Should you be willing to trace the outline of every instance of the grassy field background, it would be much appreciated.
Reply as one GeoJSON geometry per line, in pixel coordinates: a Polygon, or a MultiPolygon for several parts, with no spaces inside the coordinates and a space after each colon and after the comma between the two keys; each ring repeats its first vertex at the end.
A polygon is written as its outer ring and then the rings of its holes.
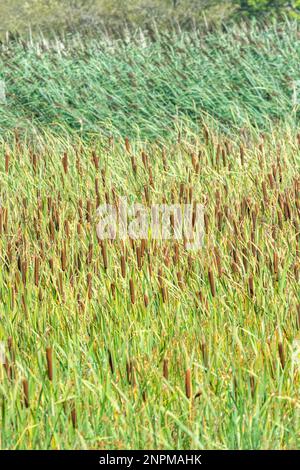
{"type": "Polygon", "coordinates": [[[31,39],[20,24],[14,28],[23,32],[19,38],[4,34],[0,47],[0,76],[6,97],[0,104],[0,333],[2,365],[0,369],[0,448],[10,449],[299,449],[300,281],[300,139],[298,128],[299,25],[287,19],[258,25],[255,21],[225,26],[205,24],[185,29],[178,19],[171,28],[126,29],[118,40],[107,31],[72,34],[70,27],[59,33],[33,31],[31,39]],[[119,196],[149,208],[154,204],[204,204],[204,247],[190,252],[184,239],[154,240],[150,231],[142,240],[98,240],[96,207],[107,202],[117,206],[119,196]]]}

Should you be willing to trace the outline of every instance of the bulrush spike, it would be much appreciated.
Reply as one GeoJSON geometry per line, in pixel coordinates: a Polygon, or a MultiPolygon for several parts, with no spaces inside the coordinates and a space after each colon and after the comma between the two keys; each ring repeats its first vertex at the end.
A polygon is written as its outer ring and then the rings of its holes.
{"type": "Polygon", "coordinates": [[[88,299],[91,300],[92,298],[92,274],[90,273],[88,273],[87,277],[87,281],[88,299]]]}
{"type": "Polygon", "coordinates": [[[131,384],[132,380],[132,363],[129,359],[126,363],[126,367],[127,377],[128,383],[131,384]]]}
{"type": "Polygon", "coordinates": [[[146,152],[142,152],[142,161],[145,168],[149,167],[148,166],[148,156],[144,153],[146,152]]]}
{"type": "Polygon", "coordinates": [[[105,189],[106,185],[106,172],[104,168],[100,170],[102,171],[101,172],[102,184],[105,189]]]}
{"type": "Polygon", "coordinates": [[[12,379],[12,367],[9,363],[8,357],[6,356],[5,355],[4,363],[5,364],[3,364],[7,374],[8,380],[11,381],[12,379]]]}
{"type": "Polygon", "coordinates": [[[67,264],[66,257],[66,245],[64,242],[63,245],[61,252],[61,265],[62,271],[65,271],[66,269],[67,264]]]}
{"type": "Polygon", "coordinates": [[[10,336],[7,341],[9,353],[10,353],[10,359],[13,364],[15,360],[15,357],[13,345],[13,338],[10,336]]]}
{"type": "Polygon", "coordinates": [[[53,258],[50,258],[49,261],[49,265],[52,275],[54,272],[54,263],[53,258]]]}
{"type": "Polygon", "coordinates": [[[26,258],[21,264],[21,271],[22,277],[22,281],[25,287],[26,284],[27,276],[27,263],[26,258]]]}
{"type": "Polygon", "coordinates": [[[167,287],[164,285],[162,285],[161,290],[163,303],[167,303],[168,299],[168,294],[167,287]]]}
{"type": "Polygon", "coordinates": [[[173,260],[174,265],[178,264],[179,260],[179,248],[178,243],[175,243],[174,247],[174,251],[173,260]]]}
{"type": "Polygon", "coordinates": [[[62,161],[64,172],[66,175],[68,172],[68,156],[66,151],[63,156],[62,161]]]}
{"type": "Polygon", "coordinates": [[[92,262],[93,256],[93,243],[89,243],[89,246],[87,256],[87,263],[89,266],[92,262]]]}
{"type": "Polygon", "coordinates": [[[215,255],[216,263],[218,271],[218,276],[220,277],[222,276],[222,272],[221,257],[220,252],[216,246],[215,249],[215,255]]]}
{"type": "Polygon", "coordinates": [[[23,391],[23,398],[25,407],[28,408],[29,406],[29,390],[28,383],[27,379],[23,379],[22,381],[23,391]]]}
{"type": "Polygon", "coordinates": [[[64,222],[64,228],[67,239],[68,238],[70,237],[70,231],[69,222],[70,221],[66,220],[64,222]]]}
{"type": "Polygon", "coordinates": [[[148,294],[144,294],[144,304],[146,308],[148,307],[149,303],[149,299],[147,295],[148,294]]]}
{"type": "Polygon", "coordinates": [[[127,152],[130,153],[131,151],[131,149],[129,139],[127,136],[125,139],[125,147],[127,152]]]}
{"type": "Polygon", "coordinates": [[[131,162],[133,173],[136,174],[137,172],[137,166],[136,159],[132,154],[131,158],[131,162]]]}
{"type": "Polygon", "coordinates": [[[223,165],[225,168],[226,164],[226,152],[224,148],[222,148],[221,154],[222,154],[223,165]]]}
{"type": "Polygon", "coordinates": [[[244,148],[242,144],[240,147],[240,157],[242,166],[244,166],[244,148]]]}
{"type": "Polygon", "coordinates": [[[34,272],[35,284],[38,288],[39,284],[39,276],[40,264],[40,260],[38,256],[35,256],[34,267],[34,272]]]}
{"type": "Polygon", "coordinates": [[[169,374],[169,370],[168,359],[164,359],[163,364],[163,377],[167,380],[168,380],[169,374]]]}
{"type": "Polygon", "coordinates": [[[100,241],[102,242],[100,243],[102,256],[104,268],[106,271],[108,267],[108,261],[107,254],[106,245],[104,241],[100,241]]]}
{"type": "Polygon", "coordinates": [[[145,185],[144,188],[144,193],[146,202],[149,206],[150,201],[149,194],[149,189],[147,185],[145,185]]]}
{"type": "Polygon", "coordinates": [[[73,406],[71,410],[71,419],[74,430],[77,426],[77,417],[75,405],[74,403],[73,406]]]}
{"type": "Polygon", "coordinates": [[[121,273],[123,278],[127,277],[126,276],[126,260],[124,255],[121,255],[120,261],[121,263],[121,273]]]}
{"type": "Polygon", "coordinates": [[[6,153],[5,156],[5,172],[8,173],[9,171],[9,167],[10,157],[9,153],[6,153]]]}
{"type": "Polygon", "coordinates": [[[177,277],[178,285],[180,289],[184,289],[184,284],[181,271],[178,271],[177,273],[177,277]]]}
{"type": "Polygon", "coordinates": [[[141,248],[138,246],[136,246],[136,254],[138,269],[141,270],[142,266],[142,265],[141,248]]]}
{"type": "Polygon", "coordinates": [[[96,156],[96,152],[94,150],[92,153],[92,157],[94,165],[97,171],[99,168],[99,157],[96,156]]]}
{"type": "Polygon", "coordinates": [[[209,133],[207,128],[205,127],[204,126],[203,130],[205,141],[205,142],[206,147],[209,143],[209,133]]]}
{"type": "Polygon", "coordinates": [[[113,299],[115,299],[116,293],[116,287],[115,283],[112,282],[110,288],[111,288],[111,292],[113,299]]]}
{"type": "Polygon", "coordinates": [[[189,369],[187,369],[185,375],[185,388],[186,396],[189,400],[191,398],[192,394],[191,377],[191,370],[189,369]]]}
{"type": "Polygon", "coordinates": [[[53,379],[53,370],[52,353],[52,349],[51,347],[47,347],[46,350],[47,368],[48,377],[51,382],[53,379]]]}
{"type": "Polygon", "coordinates": [[[280,362],[283,370],[285,367],[285,358],[283,346],[282,342],[279,342],[278,347],[278,349],[280,361],[280,362]]]}
{"type": "Polygon", "coordinates": [[[253,277],[251,274],[248,279],[248,283],[249,293],[250,297],[253,297],[254,295],[254,282],[253,277]]]}
{"type": "Polygon", "coordinates": [[[251,393],[252,398],[254,398],[256,386],[255,381],[254,375],[253,377],[252,373],[249,377],[249,378],[251,393]]]}
{"type": "Polygon", "coordinates": [[[108,356],[110,369],[112,374],[114,374],[114,368],[112,355],[110,350],[108,348],[108,356]]]}
{"type": "Polygon", "coordinates": [[[90,199],[87,200],[86,209],[86,219],[88,223],[91,223],[92,219],[92,204],[90,199]]]}
{"type": "Polygon", "coordinates": [[[208,271],[208,275],[210,287],[211,293],[214,298],[216,296],[216,292],[215,283],[213,272],[210,268],[208,271]]]}
{"type": "Polygon", "coordinates": [[[134,304],[135,304],[135,292],[133,279],[130,279],[129,283],[130,291],[131,303],[134,304]]]}

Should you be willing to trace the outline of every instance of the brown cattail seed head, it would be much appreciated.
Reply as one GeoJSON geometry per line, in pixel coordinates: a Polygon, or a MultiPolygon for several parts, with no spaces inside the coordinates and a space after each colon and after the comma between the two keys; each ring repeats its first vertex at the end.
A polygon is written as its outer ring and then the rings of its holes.
{"type": "Polygon", "coordinates": [[[189,400],[190,399],[192,395],[191,378],[191,370],[189,369],[186,370],[185,379],[185,388],[186,396],[189,400]]]}
{"type": "Polygon", "coordinates": [[[213,271],[210,269],[209,268],[208,275],[209,281],[211,293],[214,298],[216,295],[215,283],[214,278],[213,271]]]}
{"type": "Polygon", "coordinates": [[[135,291],[133,279],[130,279],[129,284],[130,289],[130,293],[131,303],[134,304],[135,302],[135,291]]]}
{"type": "Polygon", "coordinates": [[[51,382],[53,379],[53,371],[52,354],[52,349],[51,347],[47,347],[46,350],[47,368],[48,377],[51,382]]]}
{"type": "Polygon", "coordinates": [[[24,404],[27,409],[29,406],[29,398],[28,381],[25,379],[24,378],[22,382],[23,390],[24,404]]]}

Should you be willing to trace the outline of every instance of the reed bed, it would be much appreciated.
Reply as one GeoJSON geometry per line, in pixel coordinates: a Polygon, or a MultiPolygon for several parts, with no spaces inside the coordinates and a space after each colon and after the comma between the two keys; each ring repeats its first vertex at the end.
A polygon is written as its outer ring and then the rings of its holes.
{"type": "Polygon", "coordinates": [[[76,131],[85,136],[90,133],[125,136],[154,140],[166,136],[179,120],[186,119],[196,124],[206,116],[210,116],[219,121],[223,129],[229,131],[251,125],[265,131],[273,124],[286,120],[296,124],[299,120],[299,85],[298,68],[300,47],[299,24],[286,20],[285,22],[262,25],[248,24],[220,29],[212,32],[195,31],[189,32],[172,31],[163,33],[153,27],[151,34],[138,31],[121,40],[93,36],[59,37],[52,39],[3,41],[0,46],[0,79],[6,83],[6,104],[1,103],[0,130],[46,128],[57,133],[76,131]]]}
{"type": "Polygon", "coordinates": [[[5,344],[5,359],[0,371],[0,448],[26,449],[123,449],[127,448],[186,449],[193,448],[228,449],[299,448],[299,363],[292,359],[294,343],[299,334],[300,321],[299,273],[300,205],[299,154],[300,136],[288,128],[266,134],[241,134],[235,141],[207,126],[196,132],[183,128],[176,137],[157,143],[142,144],[127,138],[98,138],[88,144],[79,137],[66,139],[45,134],[40,138],[25,140],[14,134],[0,143],[1,204],[0,209],[0,307],[1,317],[0,338],[5,344]],[[196,251],[188,251],[183,240],[153,240],[150,235],[142,240],[98,240],[96,208],[103,203],[117,203],[119,195],[144,205],[195,202],[205,204],[205,245],[196,251]]]}

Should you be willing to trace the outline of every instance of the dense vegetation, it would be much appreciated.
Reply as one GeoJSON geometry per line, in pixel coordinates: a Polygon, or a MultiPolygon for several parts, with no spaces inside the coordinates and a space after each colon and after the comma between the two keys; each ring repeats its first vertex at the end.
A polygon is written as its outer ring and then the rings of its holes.
{"type": "Polygon", "coordinates": [[[154,30],[150,36],[140,32],[126,39],[112,42],[108,38],[101,40],[85,40],[81,37],[52,41],[41,40],[36,43],[9,42],[2,44],[0,77],[6,84],[7,102],[1,107],[0,129],[38,127],[49,127],[54,130],[69,129],[83,132],[99,132],[155,138],[165,134],[179,118],[196,122],[205,115],[215,118],[226,128],[239,128],[251,125],[266,129],[275,122],[286,120],[296,123],[298,119],[298,104],[293,98],[297,87],[300,52],[299,29],[297,23],[286,22],[278,25],[259,27],[230,28],[226,31],[219,31],[203,34],[198,31],[181,33],[160,33],[154,30]]]}
{"type": "Polygon", "coordinates": [[[0,368],[0,448],[19,449],[150,449],[299,449],[300,321],[300,179],[299,90],[300,29],[296,21],[298,2],[245,0],[225,3],[205,1],[144,1],[145,12],[138,1],[127,2],[126,16],[121,2],[100,2],[17,1],[0,5],[5,22],[0,49],[0,356],[4,363],[0,368]],[[193,221],[197,202],[204,205],[204,247],[189,251],[185,237],[155,240],[151,230],[138,239],[102,240],[97,237],[97,206],[107,202],[117,207],[124,196],[132,203],[142,203],[149,211],[154,204],[191,204],[193,221]],[[288,15],[282,22],[264,18],[284,13],[288,15]],[[238,12],[245,19],[237,25],[231,23],[238,12]],[[30,22],[33,26],[30,35],[23,33],[30,22]],[[222,25],[222,15],[231,21],[222,25]]]}
{"type": "Polygon", "coordinates": [[[15,141],[1,147],[1,180],[0,241],[1,336],[6,346],[5,368],[1,368],[1,448],[163,448],[167,449],[208,448],[299,448],[299,364],[292,355],[300,325],[299,272],[299,223],[300,219],[299,142],[295,134],[283,130],[268,136],[242,137],[239,145],[207,129],[199,129],[197,134],[183,132],[169,144],[139,146],[134,142],[96,141],[88,146],[79,140],[57,140],[49,136],[33,143],[15,141]],[[200,202],[205,204],[205,247],[196,251],[186,250],[184,240],[156,241],[152,239],[101,242],[97,240],[95,210],[99,203],[118,201],[118,195],[145,204],[200,202]]]}

